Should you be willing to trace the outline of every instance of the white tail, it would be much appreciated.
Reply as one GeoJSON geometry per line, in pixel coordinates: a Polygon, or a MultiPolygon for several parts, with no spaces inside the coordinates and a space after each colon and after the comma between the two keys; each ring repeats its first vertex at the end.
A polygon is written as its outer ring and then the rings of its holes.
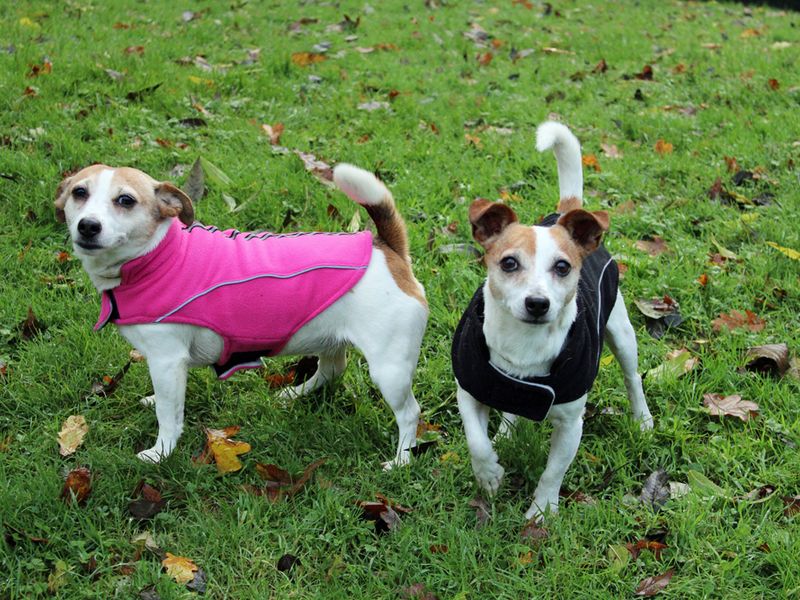
{"type": "Polygon", "coordinates": [[[536,137],[536,148],[541,152],[552,149],[556,157],[558,170],[559,180],[560,199],[565,200],[573,197],[582,203],[583,194],[582,161],[580,143],[571,131],[565,125],[555,122],[549,121],[543,123],[537,128],[536,137]]]}

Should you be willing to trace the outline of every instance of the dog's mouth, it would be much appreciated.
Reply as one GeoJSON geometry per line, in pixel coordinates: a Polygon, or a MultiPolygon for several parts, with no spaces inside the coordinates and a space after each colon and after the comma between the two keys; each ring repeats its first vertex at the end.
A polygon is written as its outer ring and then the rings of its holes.
{"type": "Polygon", "coordinates": [[[78,240],[74,243],[82,249],[91,251],[94,250],[99,250],[105,247],[95,242],[78,240]]]}

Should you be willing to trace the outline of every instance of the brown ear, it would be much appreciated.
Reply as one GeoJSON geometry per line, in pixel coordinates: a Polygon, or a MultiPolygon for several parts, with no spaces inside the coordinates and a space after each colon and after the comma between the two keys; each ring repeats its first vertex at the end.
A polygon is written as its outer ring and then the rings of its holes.
{"type": "Polygon", "coordinates": [[[497,202],[493,202],[480,198],[473,201],[469,209],[469,219],[472,226],[473,237],[482,245],[486,245],[487,241],[502,232],[509,224],[518,221],[517,216],[511,208],[504,204],[497,202]]]}
{"type": "Polygon", "coordinates": [[[558,219],[557,224],[562,226],[567,230],[574,241],[585,250],[586,254],[591,253],[599,247],[604,232],[608,230],[609,226],[609,217],[607,211],[595,211],[591,212],[580,209],[569,211],[558,219]]]}
{"type": "Polygon", "coordinates": [[[177,216],[183,224],[189,226],[194,222],[194,210],[191,200],[186,193],[171,183],[163,182],[158,185],[155,190],[156,199],[160,202],[160,213],[163,218],[169,218],[177,216]]]}
{"type": "Polygon", "coordinates": [[[56,191],[54,203],[56,219],[60,222],[65,222],[65,207],[68,196],[68,188],[72,178],[68,177],[60,182],[56,191]]]}

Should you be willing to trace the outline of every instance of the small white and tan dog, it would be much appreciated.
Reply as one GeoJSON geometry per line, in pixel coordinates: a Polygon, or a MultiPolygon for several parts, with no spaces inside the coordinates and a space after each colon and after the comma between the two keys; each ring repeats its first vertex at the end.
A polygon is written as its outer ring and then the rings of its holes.
{"type": "Polygon", "coordinates": [[[284,398],[310,393],[341,374],[346,366],[346,348],[352,345],[364,353],[372,379],[393,411],[400,431],[396,454],[386,467],[407,463],[414,441],[420,410],[411,390],[428,313],[424,290],[412,273],[405,225],[387,188],[370,173],[344,163],[334,168],[334,181],[341,190],[367,210],[376,225],[377,235],[332,233],[286,234],[245,234],[232,230],[224,232],[195,223],[191,200],[173,184],[157,181],[137,169],[92,165],[60,182],[55,201],[57,217],[68,225],[75,252],[104,301],[99,326],[110,320],[116,322],[122,335],[146,357],[155,393],[141,402],[155,407],[159,430],[154,446],[139,453],[141,460],[157,462],[172,452],[183,429],[187,369],[212,364],[222,379],[239,368],[260,366],[262,355],[318,354],[318,370],[305,384],[284,390],[284,398]],[[228,252],[245,257],[245,267],[234,266],[228,252]],[[209,315],[213,309],[223,313],[215,322],[209,315]],[[264,290],[253,286],[257,283],[273,286],[264,290]]]}
{"type": "Polygon", "coordinates": [[[637,372],[638,354],[636,340],[618,285],[618,268],[601,244],[602,233],[608,229],[609,217],[604,211],[590,212],[582,209],[583,183],[580,143],[565,125],[548,121],[537,129],[537,150],[554,150],[558,166],[560,197],[556,213],[537,226],[522,226],[513,210],[504,204],[478,199],[471,204],[469,214],[475,240],[484,247],[488,278],[475,294],[456,331],[452,351],[453,365],[458,385],[457,397],[476,480],[490,494],[497,492],[504,472],[488,434],[489,407],[504,411],[497,436],[508,436],[518,415],[539,421],[546,417],[552,422],[553,430],[547,462],[526,517],[541,519],[547,511],[557,512],[560,486],[580,444],[586,396],[597,374],[604,337],[621,366],[633,414],[644,431],[654,426],[637,372]]]}

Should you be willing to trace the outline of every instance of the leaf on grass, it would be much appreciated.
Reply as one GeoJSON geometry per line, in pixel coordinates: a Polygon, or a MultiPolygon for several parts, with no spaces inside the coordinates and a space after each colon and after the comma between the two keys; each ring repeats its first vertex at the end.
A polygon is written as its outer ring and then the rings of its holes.
{"type": "Polygon", "coordinates": [[[713,331],[718,332],[724,329],[733,330],[739,328],[744,328],[754,333],[762,331],[767,323],[751,311],[746,309],[744,313],[734,310],[729,313],[721,313],[718,318],[712,321],[713,331]]]}
{"type": "Polygon", "coordinates": [[[195,577],[194,573],[198,571],[199,567],[192,561],[187,558],[181,556],[177,556],[167,552],[166,557],[162,561],[162,566],[165,570],[168,576],[172,577],[177,583],[184,585],[192,581],[195,577]]]}
{"type": "Polygon", "coordinates": [[[627,545],[621,544],[615,544],[613,545],[609,545],[607,552],[607,557],[611,564],[610,565],[611,569],[616,573],[620,573],[630,562],[632,557],[627,545]]]}
{"type": "Polygon", "coordinates": [[[671,351],[666,356],[665,362],[647,371],[646,375],[650,380],[675,379],[682,376],[690,371],[699,363],[699,359],[693,356],[689,350],[683,348],[671,351]]]}
{"type": "Polygon", "coordinates": [[[19,335],[22,340],[28,341],[40,334],[46,332],[47,326],[36,317],[31,306],[29,306],[26,318],[18,325],[18,329],[19,335]]]}
{"type": "Polygon", "coordinates": [[[287,553],[280,557],[277,563],[277,570],[283,572],[289,572],[297,565],[302,564],[299,558],[291,554],[287,553]]]}
{"type": "Polygon", "coordinates": [[[291,55],[291,62],[296,65],[301,67],[305,67],[328,60],[325,54],[313,52],[296,52],[291,55]]]}
{"type": "Polygon", "coordinates": [[[706,497],[717,497],[728,498],[729,494],[722,488],[713,482],[703,474],[695,470],[689,470],[687,473],[687,480],[690,487],[693,491],[706,497]]]}
{"type": "Polygon", "coordinates": [[[662,139],[658,139],[654,147],[655,152],[661,155],[670,154],[672,153],[674,148],[672,144],[662,139]]]}
{"type": "Polygon", "coordinates": [[[63,560],[59,559],[55,561],[53,571],[48,576],[48,580],[47,589],[51,594],[55,594],[62,587],[68,582],[69,567],[63,560]]]}
{"type": "Polygon", "coordinates": [[[800,251],[787,247],[781,246],[774,242],[768,241],[766,244],[782,253],[793,260],[797,261],[800,260],[800,251]]]}
{"type": "Polygon", "coordinates": [[[648,64],[645,64],[641,72],[633,76],[635,79],[647,81],[652,81],[654,77],[653,76],[654,74],[652,66],[648,64]]]}
{"type": "Polygon", "coordinates": [[[708,393],[703,395],[703,403],[707,409],[708,413],[714,416],[731,416],[736,417],[745,422],[758,414],[759,406],[755,403],[750,401],[742,400],[741,396],[737,395],[722,396],[722,394],[714,393],[708,393]]]}
{"type": "Polygon", "coordinates": [[[84,467],[79,467],[69,472],[67,476],[63,487],[60,496],[68,505],[74,502],[79,505],[84,505],[92,490],[91,483],[91,473],[89,469],[84,467]]]}
{"type": "Polygon", "coordinates": [[[188,177],[182,187],[193,203],[199,202],[202,198],[205,192],[205,177],[202,164],[199,158],[195,160],[192,166],[188,177]]]}
{"type": "Polygon", "coordinates": [[[239,432],[240,426],[233,426],[222,429],[205,429],[207,438],[206,447],[201,457],[198,461],[208,463],[213,459],[217,466],[218,472],[222,474],[238,471],[242,468],[242,463],[237,457],[252,450],[250,444],[230,439],[239,432]]]}
{"type": "Polygon", "coordinates": [[[279,145],[281,136],[284,131],[284,125],[281,123],[275,123],[274,125],[266,124],[262,124],[261,129],[262,127],[263,132],[267,135],[271,145],[279,145]]]}
{"type": "Polygon", "coordinates": [[[64,457],[73,454],[82,443],[85,436],[88,432],[89,428],[83,415],[72,415],[66,419],[58,436],[58,440],[60,448],[60,455],[64,457]]]}
{"type": "Polygon", "coordinates": [[[773,495],[776,489],[773,485],[766,484],[754,489],[747,493],[735,499],[740,500],[744,500],[756,503],[761,502],[773,495]]]}
{"type": "Polygon", "coordinates": [[[282,497],[290,498],[303,489],[316,469],[327,461],[326,456],[309,464],[300,476],[293,476],[287,471],[273,464],[256,463],[256,470],[259,475],[266,483],[265,488],[248,488],[257,495],[266,495],[271,501],[276,501],[282,497]]]}
{"type": "Polygon", "coordinates": [[[787,517],[791,517],[799,513],[800,513],[800,494],[795,496],[786,496],[782,497],[784,504],[784,515],[787,517]]]}
{"type": "Polygon", "coordinates": [[[383,533],[390,532],[398,528],[400,524],[400,513],[407,514],[412,510],[390,500],[381,494],[376,494],[377,501],[359,501],[356,503],[362,511],[361,518],[368,521],[373,521],[376,533],[383,533]]]}
{"type": "Polygon", "coordinates": [[[667,545],[654,540],[642,539],[632,543],[627,543],[625,546],[630,553],[633,560],[637,560],[642,550],[647,550],[653,553],[655,560],[661,560],[661,551],[667,548],[667,545]]]}
{"type": "Polygon", "coordinates": [[[640,582],[635,591],[635,596],[651,597],[657,594],[661,591],[666,588],[674,574],[674,569],[670,569],[660,575],[647,578],[640,582]]]}
{"type": "Polygon", "coordinates": [[[475,509],[476,517],[476,529],[479,529],[491,520],[491,516],[489,504],[487,502],[482,496],[479,495],[469,501],[468,506],[475,509]]]}
{"type": "Polygon", "coordinates": [[[653,236],[648,239],[639,240],[635,242],[634,247],[649,254],[649,255],[654,257],[669,251],[669,248],[666,242],[659,236],[653,236]]]}
{"type": "Polygon", "coordinates": [[[135,499],[128,504],[129,511],[134,518],[141,520],[152,518],[162,510],[166,503],[163,499],[160,491],[141,480],[137,485],[132,495],[135,499]]]}
{"type": "Polygon", "coordinates": [[[520,537],[524,540],[536,545],[549,538],[549,532],[545,526],[533,519],[526,524],[520,533],[520,537]]]}
{"type": "Polygon", "coordinates": [[[423,583],[417,583],[401,589],[401,598],[404,600],[438,600],[438,596],[432,592],[429,591],[423,583]]]}
{"type": "Polygon", "coordinates": [[[153,85],[140,89],[141,90],[132,91],[126,94],[126,99],[133,102],[142,100],[142,99],[151,94],[157,90],[162,86],[163,82],[160,82],[153,85]]]}
{"type": "Polygon", "coordinates": [[[616,145],[611,144],[601,143],[601,148],[605,156],[614,159],[618,159],[623,157],[623,153],[618,149],[616,145]]]}
{"type": "Polygon", "coordinates": [[[686,483],[670,481],[668,484],[669,486],[669,495],[670,499],[675,499],[680,498],[687,495],[691,490],[690,486],[686,483]]]}
{"type": "Polygon", "coordinates": [[[592,168],[596,172],[601,172],[602,170],[596,155],[592,154],[582,155],[582,163],[584,167],[592,168]]]}
{"type": "Polygon", "coordinates": [[[201,156],[199,159],[201,163],[204,173],[212,183],[221,189],[226,189],[232,185],[232,181],[225,172],[207,159],[201,156]]]}
{"type": "Polygon", "coordinates": [[[658,469],[647,477],[639,497],[640,501],[657,511],[666,503],[670,496],[670,491],[668,483],[668,473],[663,469],[658,469]]]}
{"type": "Polygon", "coordinates": [[[305,168],[320,181],[325,185],[329,187],[335,187],[333,180],[333,171],[332,167],[312,154],[308,153],[304,153],[298,150],[293,151],[302,161],[305,168]]]}
{"type": "Polygon", "coordinates": [[[764,345],[748,348],[746,356],[748,361],[743,369],[777,377],[782,377],[790,367],[788,346],[783,343],[775,344],[764,345]]]}
{"type": "Polygon", "coordinates": [[[645,299],[636,299],[634,302],[636,306],[646,318],[646,326],[650,334],[656,339],[660,339],[667,328],[679,326],[683,322],[683,318],[679,311],[679,304],[669,296],[666,295],[661,298],[645,299]]]}

